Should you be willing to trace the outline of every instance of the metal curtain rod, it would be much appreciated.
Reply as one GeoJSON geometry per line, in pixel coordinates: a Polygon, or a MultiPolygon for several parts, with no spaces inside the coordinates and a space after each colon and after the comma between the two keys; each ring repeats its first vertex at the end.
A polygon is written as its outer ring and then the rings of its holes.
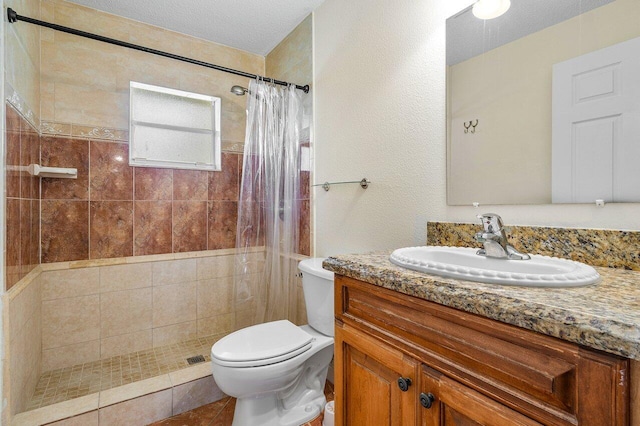
{"type": "MultiPolygon", "coordinates": [[[[19,15],[11,8],[7,8],[7,14],[8,22],[13,23],[21,21],[49,28],[71,34],[95,40],[128,48],[169,58],[237,75],[249,78],[259,78],[279,85],[288,86],[289,82],[268,78],[229,68],[181,56],[114,39],[83,31],[39,20],[19,15]]],[[[305,93],[309,93],[309,85],[295,85],[296,89],[304,91],[305,93]]]]}

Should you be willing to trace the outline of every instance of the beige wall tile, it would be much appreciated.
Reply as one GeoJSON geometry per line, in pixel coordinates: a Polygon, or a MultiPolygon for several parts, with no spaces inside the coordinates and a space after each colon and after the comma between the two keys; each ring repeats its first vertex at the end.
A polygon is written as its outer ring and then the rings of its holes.
{"type": "Polygon", "coordinates": [[[211,375],[188,383],[177,386],[173,388],[173,415],[179,414],[224,398],[225,394],[219,389],[211,375]]]}
{"type": "Polygon", "coordinates": [[[169,375],[171,382],[174,387],[180,385],[199,379],[212,375],[210,363],[201,363],[190,367],[179,370],[169,373],[169,375]]]}
{"type": "Polygon", "coordinates": [[[199,318],[197,321],[197,337],[202,337],[229,332],[233,330],[234,315],[229,313],[207,318],[199,318]]]}
{"type": "Polygon", "coordinates": [[[92,86],[85,86],[55,82],[55,114],[54,121],[108,127],[123,129],[128,127],[129,98],[127,93],[118,93],[100,89],[92,86]]]}
{"type": "Polygon", "coordinates": [[[26,407],[29,399],[33,393],[40,374],[41,354],[42,353],[40,340],[41,332],[41,325],[40,318],[36,316],[32,316],[27,322],[22,329],[22,333],[12,341],[9,349],[11,352],[9,359],[10,365],[9,372],[9,376],[11,391],[11,415],[23,411],[26,407]]]}
{"type": "Polygon", "coordinates": [[[61,35],[53,42],[41,41],[41,53],[44,65],[42,75],[43,80],[83,86],[90,86],[113,92],[116,88],[116,73],[117,53],[99,49],[99,43],[73,36],[74,38],[65,38],[70,42],[61,42],[65,35],[61,35]]]}
{"type": "Polygon", "coordinates": [[[35,278],[16,296],[10,300],[7,308],[9,313],[9,324],[10,332],[8,336],[11,342],[22,333],[23,328],[28,320],[36,315],[40,321],[41,310],[42,284],[41,275],[35,278]]]}
{"type": "Polygon", "coordinates": [[[109,358],[115,356],[145,350],[153,347],[152,330],[148,329],[132,333],[115,336],[101,339],[100,346],[101,347],[100,354],[101,359],[109,358]]]}
{"type": "Polygon", "coordinates": [[[46,424],[49,422],[61,420],[92,411],[98,408],[99,397],[98,393],[88,395],[49,406],[21,413],[14,417],[11,424],[14,426],[39,425],[46,424]]]}
{"type": "Polygon", "coordinates": [[[156,262],[152,264],[153,286],[161,286],[170,284],[190,282],[195,281],[196,277],[196,259],[179,259],[181,260],[176,260],[156,262]]]}
{"type": "Polygon", "coordinates": [[[234,272],[234,255],[229,255],[227,256],[215,256],[197,259],[197,279],[200,280],[232,276],[234,272]]]}
{"type": "MultiPolygon", "coordinates": [[[[128,123],[128,106],[115,103],[118,108],[108,113],[108,108],[113,105],[119,94],[127,94],[130,80],[223,97],[223,140],[244,140],[245,115],[231,116],[224,113],[229,105],[235,113],[243,111],[244,98],[231,98],[228,93],[231,86],[235,84],[247,85],[249,79],[172,60],[59,33],[48,33],[42,38],[43,52],[43,84],[56,83],[56,97],[48,95],[43,97],[41,108],[49,120],[116,128],[126,128],[128,123]],[[74,105],[69,102],[68,88],[57,88],[65,85],[76,89],[78,102],[74,105]],[[79,68],[70,66],[77,63],[85,64],[79,68]],[[102,88],[103,92],[95,91],[96,86],[102,88]],[[64,58],[71,58],[67,63],[64,58]],[[105,108],[100,108],[101,101],[105,108]]],[[[59,0],[48,0],[44,13],[54,19],[57,24],[68,25],[114,38],[182,55],[189,52],[187,56],[256,74],[264,74],[265,65],[264,57],[145,24],[59,0]]]]}
{"type": "Polygon", "coordinates": [[[100,337],[105,338],[117,335],[126,334],[138,331],[151,329],[152,323],[152,287],[145,288],[104,293],[100,295],[100,301],[101,333],[100,337]]]}
{"type": "Polygon", "coordinates": [[[153,347],[168,345],[196,338],[196,321],[189,321],[181,323],[157,328],[153,328],[153,347]]]}
{"type": "Polygon", "coordinates": [[[95,295],[43,301],[42,306],[43,336],[43,349],[47,349],[100,339],[100,295],[95,295]]]}
{"type": "Polygon", "coordinates": [[[95,340],[66,346],[49,349],[43,349],[42,354],[42,371],[47,371],[54,370],[71,366],[78,364],[95,361],[100,359],[100,340],[95,340]]]}
{"type": "MultiPolygon", "coordinates": [[[[70,26],[81,30],[95,33],[126,41],[128,28],[120,23],[126,20],[117,16],[79,5],[69,2],[58,0],[46,0],[54,4],[55,22],[61,25],[70,26]]],[[[118,49],[117,47],[111,46],[112,49],[118,49]]]]}
{"type": "MultiPolygon", "coordinates": [[[[37,66],[31,59],[29,52],[27,52],[15,31],[15,25],[5,25],[5,79],[24,100],[29,108],[37,114],[39,110],[40,99],[39,90],[40,85],[39,70],[37,66]]],[[[39,55],[39,50],[35,54],[39,55]]]]}
{"type": "Polygon", "coordinates": [[[51,423],[48,423],[48,425],[53,426],[98,426],[99,423],[98,418],[98,410],[93,410],[93,411],[51,423]]]}
{"type": "Polygon", "coordinates": [[[225,277],[208,280],[202,280],[197,282],[197,318],[201,318],[210,317],[231,312],[233,307],[233,277],[225,277]]]}
{"type": "Polygon", "coordinates": [[[266,72],[268,76],[278,79],[293,82],[297,84],[303,85],[311,83],[312,79],[312,15],[310,14],[283,40],[266,56],[266,72]]]}
{"type": "Polygon", "coordinates": [[[105,407],[99,409],[99,424],[102,426],[120,426],[124,425],[133,426],[141,426],[170,417],[172,414],[172,390],[168,389],[163,391],[158,392],[138,398],[105,407]]]}
{"type": "Polygon", "coordinates": [[[100,292],[105,292],[123,290],[128,290],[136,288],[150,287],[152,284],[152,265],[149,263],[140,263],[136,264],[128,264],[100,267],[100,292]]]}
{"type": "Polygon", "coordinates": [[[180,71],[171,66],[173,61],[166,59],[161,63],[159,63],[159,58],[151,58],[150,55],[134,51],[127,51],[118,57],[116,69],[117,75],[117,91],[128,91],[130,86],[131,81],[172,88],[179,88],[180,71]]]}
{"type": "Polygon", "coordinates": [[[153,328],[189,321],[196,320],[196,285],[194,281],[193,283],[186,283],[163,286],[153,288],[153,328]]]}
{"type": "Polygon", "coordinates": [[[100,392],[100,408],[107,407],[119,403],[137,398],[143,395],[147,395],[172,388],[169,375],[165,374],[164,375],[158,376],[110,389],[100,392]]]}
{"type": "MultiPolygon", "coordinates": [[[[7,29],[14,31],[24,47],[27,54],[36,67],[39,67],[40,59],[38,55],[39,51],[39,27],[32,25],[6,25],[7,29]]],[[[5,3],[7,7],[11,7],[22,15],[37,19],[40,19],[40,9],[38,1],[8,0],[5,3]]]]}
{"type": "Polygon", "coordinates": [[[79,269],[71,269],[55,271],[46,271],[41,274],[43,287],[42,296],[42,300],[49,300],[89,295],[98,294],[100,289],[99,282],[99,268],[83,268],[79,269]]]}

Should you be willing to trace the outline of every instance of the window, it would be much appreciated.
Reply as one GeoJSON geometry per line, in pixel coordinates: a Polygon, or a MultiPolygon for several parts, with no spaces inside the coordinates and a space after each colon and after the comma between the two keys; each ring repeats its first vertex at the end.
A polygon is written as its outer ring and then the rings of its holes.
{"type": "Polygon", "coordinates": [[[220,112],[221,102],[220,98],[134,82],[130,82],[130,139],[129,164],[133,166],[205,170],[220,170],[220,112]]]}

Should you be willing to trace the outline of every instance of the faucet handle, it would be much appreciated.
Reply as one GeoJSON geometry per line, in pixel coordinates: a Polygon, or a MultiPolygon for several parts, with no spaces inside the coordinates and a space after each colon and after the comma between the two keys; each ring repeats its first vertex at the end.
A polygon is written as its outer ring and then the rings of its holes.
{"type": "Polygon", "coordinates": [[[477,215],[477,218],[481,220],[485,232],[492,233],[498,233],[502,231],[503,225],[502,219],[499,215],[492,213],[486,213],[481,215],[477,215]]]}

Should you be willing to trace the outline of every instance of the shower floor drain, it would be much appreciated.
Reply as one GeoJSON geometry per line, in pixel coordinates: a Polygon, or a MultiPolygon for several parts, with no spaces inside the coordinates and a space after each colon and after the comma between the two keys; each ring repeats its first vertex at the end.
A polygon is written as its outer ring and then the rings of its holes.
{"type": "Polygon", "coordinates": [[[189,365],[205,362],[205,359],[203,355],[199,355],[195,356],[187,358],[187,361],[189,365]]]}

